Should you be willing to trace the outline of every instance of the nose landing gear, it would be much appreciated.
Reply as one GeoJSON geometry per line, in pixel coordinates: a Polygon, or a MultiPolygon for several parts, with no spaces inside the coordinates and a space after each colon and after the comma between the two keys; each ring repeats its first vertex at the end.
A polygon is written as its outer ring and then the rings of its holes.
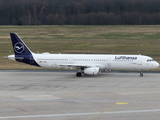
{"type": "Polygon", "coordinates": [[[143,77],[143,74],[141,70],[140,71],[140,77],[143,77]]]}

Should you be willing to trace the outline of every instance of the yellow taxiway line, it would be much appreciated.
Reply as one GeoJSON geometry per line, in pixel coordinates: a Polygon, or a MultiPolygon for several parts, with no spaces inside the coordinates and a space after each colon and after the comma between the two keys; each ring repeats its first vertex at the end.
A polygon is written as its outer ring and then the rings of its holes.
{"type": "Polygon", "coordinates": [[[130,103],[127,102],[117,102],[116,105],[102,112],[91,117],[85,120],[91,120],[91,119],[96,117],[104,113],[117,107],[121,105],[125,105],[130,103]]]}

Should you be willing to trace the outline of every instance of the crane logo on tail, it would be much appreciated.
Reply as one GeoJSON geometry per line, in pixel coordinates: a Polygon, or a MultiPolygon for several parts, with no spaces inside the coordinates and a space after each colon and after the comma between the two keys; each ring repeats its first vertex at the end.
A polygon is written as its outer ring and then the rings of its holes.
{"type": "Polygon", "coordinates": [[[14,50],[18,53],[22,53],[24,50],[24,45],[20,42],[16,43],[14,46],[14,50]]]}

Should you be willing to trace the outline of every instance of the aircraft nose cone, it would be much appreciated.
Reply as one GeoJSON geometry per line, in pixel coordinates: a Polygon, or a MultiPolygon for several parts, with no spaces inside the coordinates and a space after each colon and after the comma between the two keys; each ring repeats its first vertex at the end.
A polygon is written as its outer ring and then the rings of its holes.
{"type": "Polygon", "coordinates": [[[155,64],[156,67],[160,67],[160,65],[157,61],[155,64]]]}
{"type": "Polygon", "coordinates": [[[152,68],[155,69],[159,67],[160,67],[160,64],[159,63],[155,61],[156,62],[152,63],[152,68]]]}

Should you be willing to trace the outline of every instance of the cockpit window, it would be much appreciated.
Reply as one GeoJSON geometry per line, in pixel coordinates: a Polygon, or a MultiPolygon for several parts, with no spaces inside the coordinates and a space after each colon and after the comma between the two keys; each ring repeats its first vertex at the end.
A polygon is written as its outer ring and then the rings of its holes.
{"type": "Polygon", "coordinates": [[[155,61],[153,59],[148,59],[147,62],[155,61]]]}

